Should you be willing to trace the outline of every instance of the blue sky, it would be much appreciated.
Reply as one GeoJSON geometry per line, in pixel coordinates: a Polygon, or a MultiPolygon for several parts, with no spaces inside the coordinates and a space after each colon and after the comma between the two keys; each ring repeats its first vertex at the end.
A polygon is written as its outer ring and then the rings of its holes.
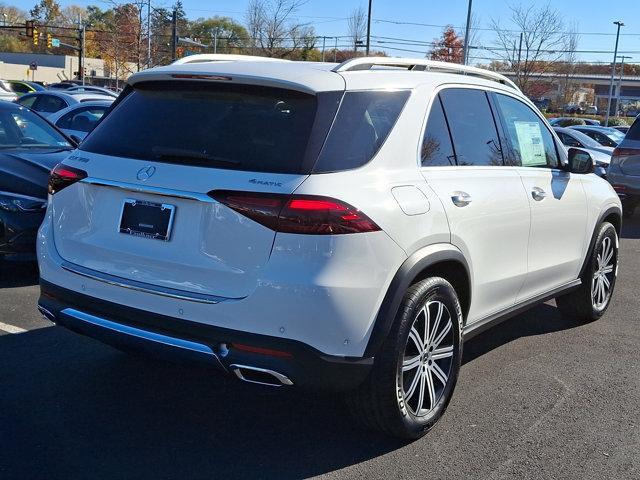
{"type": "MultiPolygon", "coordinates": [[[[633,57],[632,63],[640,63],[640,0],[555,0],[550,4],[563,15],[566,24],[574,24],[580,33],[579,50],[597,50],[612,51],[615,40],[615,27],[612,22],[619,19],[625,22],[619,48],[633,57]],[[592,35],[592,33],[603,33],[609,35],[592,35]]],[[[467,0],[373,0],[373,12],[372,35],[424,41],[431,41],[441,33],[441,25],[451,24],[462,30],[466,19],[467,0]],[[433,25],[423,26],[388,22],[409,22],[433,25]]],[[[309,22],[314,25],[318,35],[334,36],[347,35],[347,18],[356,6],[367,7],[367,0],[309,0],[297,13],[300,21],[309,22]]],[[[219,15],[232,17],[242,22],[248,0],[182,0],[188,17],[193,18],[219,15]]],[[[536,5],[543,6],[547,2],[527,0],[473,0],[473,12],[479,19],[481,28],[488,28],[491,18],[499,19],[504,25],[508,23],[509,11],[508,6],[513,4],[536,5]]],[[[610,62],[613,54],[580,53],[579,58],[586,61],[610,62]]],[[[483,45],[495,45],[491,31],[480,31],[476,43],[483,45]]],[[[61,0],[61,5],[86,4],[109,5],[105,0],[61,0]]],[[[419,53],[388,50],[392,55],[423,56],[419,53]]],[[[173,0],[152,0],[152,5],[171,6],[173,0]]],[[[424,47],[393,45],[398,48],[415,49],[419,50],[424,47]]],[[[18,4],[31,2],[33,0],[19,0],[18,4]]]]}

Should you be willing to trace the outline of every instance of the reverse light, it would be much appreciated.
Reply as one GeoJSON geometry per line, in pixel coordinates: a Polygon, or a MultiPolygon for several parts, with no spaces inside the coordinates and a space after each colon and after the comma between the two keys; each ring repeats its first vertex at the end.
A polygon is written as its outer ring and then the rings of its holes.
{"type": "Polygon", "coordinates": [[[318,235],[347,234],[380,231],[380,229],[370,218],[354,207],[342,201],[327,197],[304,195],[286,195],[266,193],[228,191],[214,190],[207,195],[243,215],[277,232],[288,233],[318,235]]]}
{"type": "Polygon", "coordinates": [[[87,173],[85,171],[59,163],[51,172],[48,184],[48,193],[52,195],[73,184],[87,177],[87,173]]]}

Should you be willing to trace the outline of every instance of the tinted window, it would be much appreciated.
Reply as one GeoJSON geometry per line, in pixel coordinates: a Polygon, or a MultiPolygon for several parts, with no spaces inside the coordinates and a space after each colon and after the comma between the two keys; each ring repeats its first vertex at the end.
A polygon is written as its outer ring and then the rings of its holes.
{"type": "Polygon", "coordinates": [[[36,111],[46,113],[53,113],[58,111],[68,106],[66,102],[60,98],[50,95],[40,95],[36,104],[34,108],[36,111]]]}
{"type": "Polygon", "coordinates": [[[455,165],[455,159],[448,127],[439,96],[434,101],[428,118],[421,149],[421,154],[422,166],[446,166],[455,165]]]}
{"type": "Polygon", "coordinates": [[[71,147],[68,141],[61,135],[45,120],[33,113],[25,109],[4,109],[0,111],[0,149],[12,149],[67,148],[71,147]]]}
{"type": "Polygon", "coordinates": [[[13,91],[19,93],[27,93],[31,91],[31,90],[27,85],[20,83],[11,83],[10,85],[13,91]]]}
{"type": "Polygon", "coordinates": [[[582,147],[582,144],[571,136],[562,132],[556,132],[564,145],[570,147],[582,147]]]}
{"type": "Polygon", "coordinates": [[[107,108],[108,107],[86,107],[84,108],[75,110],[66,114],[59,119],[56,123],[59,128],[68,129],[84,132],[90,132],[97,124],[103,115],[107,108]]]}
{"type": "Polygon", "coordinates": [[[349,92],[345,94],[336,117],[314,170],[316,172],[326,172],[351,169],[360,167],[372,159],[384,142],[399,116],[409,96],[409,91],[363,91],[359,92],[349,92]]]}
{"type": "Polygon", "coordinates": [[[506,133],[511,147],[509,164],[531,167],[558,167],[558,156],[554,139],[551,133],[543,122],[529,106],[514,98],[506,95],[496,94],[497,103],[505,123],[506,133]]]}
{"type": "Polygon", "coordinates": [[[37,96],[33,96],[29,97],[22,97],[18,99],[17,103],[30,108],[32,107],[37,98],[37,96]]]}
{"type": "Polygon", "coordinates": [[[442,104],[448,121],[455,150],[457,165],[489,165],[498,166],[503,165],[503,161],[500,143],[489,103],[486,94],[482,90],[462,89],[445,89],[440,94],[442,104]]]}
{"type": "Polygon", "coordinates": [[[631,140],[636,142],[640,142],[640,119],[636,119],[628,131],[625,138],[627,140],[631,140]]]}
{"type": "Polygon", "coordinates": [[[203,84],[187,82],[151,82],[139,85],[120,102],[103,122],[83,141],[81,150],[115,156],[243,170],[267,172],[299,173],[316,113],[316,96],[288,90],[244,85],[203,84]]]}

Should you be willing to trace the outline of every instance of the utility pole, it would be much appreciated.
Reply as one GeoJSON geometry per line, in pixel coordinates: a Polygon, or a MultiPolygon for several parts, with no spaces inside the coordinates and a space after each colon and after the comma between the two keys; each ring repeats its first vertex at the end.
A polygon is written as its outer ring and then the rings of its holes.
{"type": "Polygon", "coordinates": [[[85,40],[85,26],[82,22],[81,16],[78,14],[78,30],[77,34],[78,48],[78,73],[77,78],[82,81],[83,86],[84,84],[84,72],[85,40]]]}
{"type": "Polygon", "coordinates": [[[335,37],[334,54],[334,63],[337,63],[337,51],[338,41],[338,37],[335,37]]]}
{"type": "Polygon", "coordinates": [[[218,33],[218,27],[216,27],[213,32],[214,36],[214,54],[217,54],[218,33]]]}
{"type": "Polygon", "coordinates": [[[324,36],[321,38],[323,39],[322,50],[322,62],[325,62],[325,51],[326,37],[324,36]]]}
{"type": "Polygon", "coordinates": [[[469,54],[469,48],[470,28],[472,12],[472,0],[468,0],[468,8],[466,25],[465,32],[463,51],[463,64],[466,65],[468,64],[469,54]]]}
{"type": "Polygon", "coordinates": [[[366,56],[368,56],[370,52],[370,44],[371,24],[372,2],[372,0],[369,0],[368,5],[367,29],[366,40],[366,56]]]}
{"type": "Polygon", "coordinates": [[[151,55],[151,28],[150,24],[151,16],[151,0],[148,0],[147,7],[147,64],[147,68],[151,68],[151,62],[152,64],[151,55]]]}
{"type": "Polygon", "coordinates": [[[178,10],[174,9],[172,15],[172,34],[171,38],[172,38],[171,42],[172,50],[172,61],[175,61],[177,58],[177,45],[178,41],[177,34],[177,11],[178,10]]]}
{"type": "Polygon", "coordinates": [[[609,122],[610,113],[613,93],[615,72],[616,66],[617,53],[619,41],[620,29],[625,24],[621,21],[615,21],[614,24],[617,25],[617,31],[615,45],[613,63],[611,76],[607,108],[605,119],[605,126],[608,126],[609,122]]]}
{"type": "Polygon", "coordinates": [[[616,57],[621,59],[621,66],[618,85],[617,92],[616,110],[620,111],[620,102],[621,94],[622,80],[624,72],[624,65],[625,59],[631,59],[634,57],[622,55],[620,56],[616,57]]]}

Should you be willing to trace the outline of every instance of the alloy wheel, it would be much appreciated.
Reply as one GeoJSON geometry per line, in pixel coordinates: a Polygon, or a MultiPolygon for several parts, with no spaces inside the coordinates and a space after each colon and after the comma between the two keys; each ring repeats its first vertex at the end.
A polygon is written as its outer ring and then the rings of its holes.
{"type": "Polygon", "coordinates": [[[421,417],[427,415],[435,408],[442,396],[450,376],[454,352],[453,320],[449,310],[444,303],[437,301],[428,301],[416,315],[408,337],[403,356],[399,380],[402,389],[404,406],[416,417],[421,417]]]}
{"type": "Polygon", "coordinates": [[[595,272],[593,273],[591,291],[592,306],[597,310],[602,310],[608,304],[611,294],[611,287],[616,274],[616,263],[617,257],[616,252],[616,248],[611,237],[604,237],[600,245],[597,254],[597,263],[595,272]]]}

